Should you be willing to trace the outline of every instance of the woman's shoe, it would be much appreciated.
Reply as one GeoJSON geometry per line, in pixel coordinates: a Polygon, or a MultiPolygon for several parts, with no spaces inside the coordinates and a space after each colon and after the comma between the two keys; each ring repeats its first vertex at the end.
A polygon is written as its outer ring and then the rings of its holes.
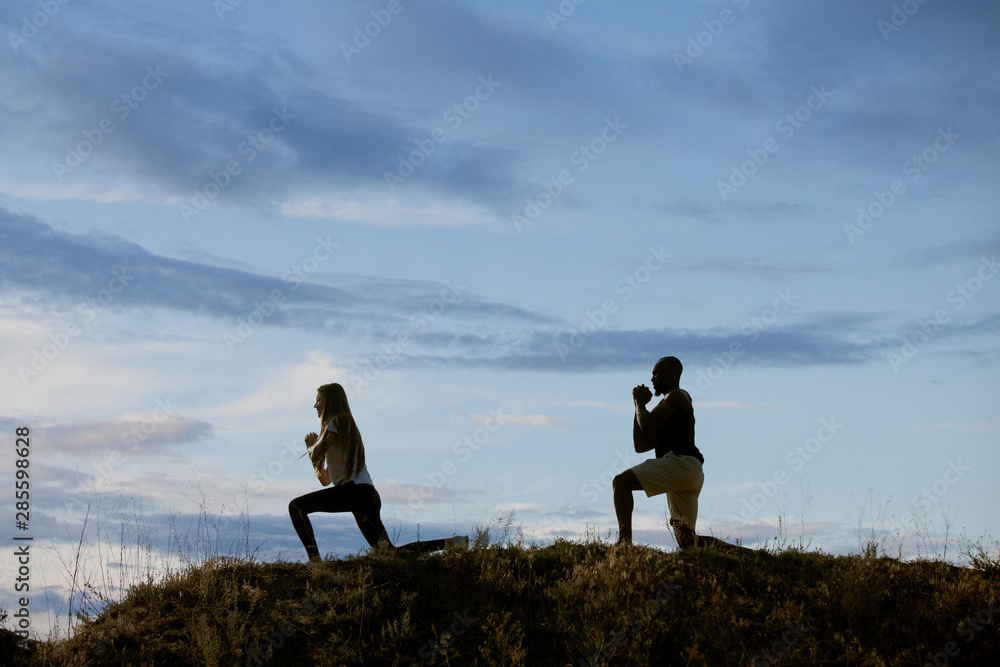
{"type": "Polygon", "coordinates": [[[451,547],[455,547],[463,549],[468,549],[469,541],[468,536],[453,536],[455,537],[445,539],[445,544],[446,548],[451,547]]]}

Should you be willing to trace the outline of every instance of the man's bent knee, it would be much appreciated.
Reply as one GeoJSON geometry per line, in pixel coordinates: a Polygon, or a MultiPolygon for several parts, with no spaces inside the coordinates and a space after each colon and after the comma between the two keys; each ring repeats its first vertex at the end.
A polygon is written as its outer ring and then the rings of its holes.
{"type": "Polygon", "coordinates": [[[623,473],[620,473],[613,478],[612,483],[612,487],[615,492],[619,491],[624,489],[625,485],[623,478],[623,473]]]}
{"type": "Polygon", "coordinates": [[[641,490],[641,484],[635,474],[631,469],[627,469],[613,478],[612,483],[613,490],[616,492],[623,491],[630,491],[641,490]]]}

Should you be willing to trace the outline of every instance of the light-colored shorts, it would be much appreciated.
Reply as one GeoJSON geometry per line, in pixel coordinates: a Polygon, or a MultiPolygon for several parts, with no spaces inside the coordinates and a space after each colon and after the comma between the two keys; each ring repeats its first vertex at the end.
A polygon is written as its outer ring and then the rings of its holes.
{"type": "Polygon", "coordinates": [[[698,499],[704,483],[704,475],[701,462],[695,457],[687,455],[679,456],[669,451],[665,456],[644,461],[631,468],[648,497],[666,493],[671,525],[682,520],[691,530],[695,530],[698,508],[698,499]]]}

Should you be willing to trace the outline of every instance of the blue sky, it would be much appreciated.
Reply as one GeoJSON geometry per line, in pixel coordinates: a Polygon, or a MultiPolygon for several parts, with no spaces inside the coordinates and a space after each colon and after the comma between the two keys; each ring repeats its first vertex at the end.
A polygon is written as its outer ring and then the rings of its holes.
{"type": "MultiPolygon", "coordinates": [[[[198,536],[197,515],[215,514],[220,544],[242,529],[268,557],[304,558],[286,515],[287,500],[318,487],[308,465],[294,459],[315,424],[314,389],[330,381],[346,385],[389,528],[401,540],[451,534],[513,511],[526,539],[542,541],[615,531],[609,477],[643,459],[630,449],[631,391],[661,355],[678,355],[696,403],[697,441],[706,458],[698,531],[757,546],[776,536],[778,516],[813,546],[836,553],[854,552],[871,532],[908,557],[941,549],[942,535],[996,536],[997,417],[995,395],[1000,325],[997,207],[1000,13],[992,2],[942,3],[706,1],[681,4],[569,2],[296,3],[280,10],[254,3],[15,2],[0,6],[0,310],[0,434],[12,443],[16,427],[31,428],[32,522],[44,601],[35,615],[66,608],[60,563],[82,534],[97,563],[115,560],[96,549],[126,524],[122,507],[142,516],[149,559],[176,558],[176,533],[198,536]]],[[[636,496],[636,540],[670,549],[664,499],[636,496]]],[[[317,519],[321,551],[345,555],[365,546],[350,516],[317,519]]],[[[6,456],[2,475],[13,481],[13,456],[6,456]]]]}

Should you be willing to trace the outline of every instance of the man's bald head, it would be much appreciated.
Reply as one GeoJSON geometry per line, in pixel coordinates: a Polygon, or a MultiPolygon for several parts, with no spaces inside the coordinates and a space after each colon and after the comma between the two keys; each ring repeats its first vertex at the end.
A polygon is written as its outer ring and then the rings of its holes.
{"type": "Polygon", "coordinates": [[[654,372],[660,372],[669,377],[675,377],[679,378],[683,370],[683,366],[679,359],[672,356],[668,356],[659,359],[654,366],[654,372]]]}

